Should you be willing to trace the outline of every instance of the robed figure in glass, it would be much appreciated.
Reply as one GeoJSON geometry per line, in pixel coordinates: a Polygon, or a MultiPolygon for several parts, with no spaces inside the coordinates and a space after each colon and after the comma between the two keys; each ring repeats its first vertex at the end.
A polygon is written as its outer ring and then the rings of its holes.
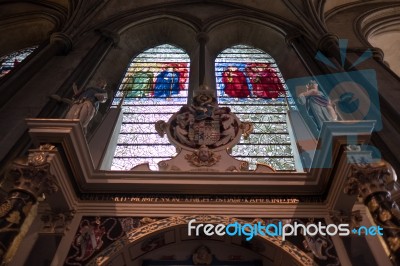
{"type": "Polygon", "coordinates": [[[157,75],[154,88],[154,97],[163,98],[163,97],[168,98],[172,96],[172,95],[176,95],[179,94],[179,72],[175,71],[173,67],[172,66],[168,66],[167,68],[157,75]]]}
{"type": "Polygon", "coordinates": [[[245,98],[249,96],[250,92],[248,87],[246,78],[243,72],[239,70],[236,66],[229,66],[222,74],[222,81],[224,85],[224,91],[229,97],[236,98],[245,98]]]}
{"type": "Polygon", "coordinates": [[[146,68],[143,68],[142,70],[135,72],[132,76],[128,77],[127,83],[125,85],[124,90],[126,94],[126,97],[144,97],[148,95],[151,91],[153,79],[153,73],[148,70],[150,69],[146,68]]]}
{"type": "Polygon", "coordinates": [[[252,86],[252,94],[254,97],[265,98],[273,99],[278,98],[280,92],[284,92],[284,87],[277,74],[273,68],[271,68],[269,64],[261,63],[251,63],[246,66],[245,70],[246,74],[249,79],[252,86]]]}

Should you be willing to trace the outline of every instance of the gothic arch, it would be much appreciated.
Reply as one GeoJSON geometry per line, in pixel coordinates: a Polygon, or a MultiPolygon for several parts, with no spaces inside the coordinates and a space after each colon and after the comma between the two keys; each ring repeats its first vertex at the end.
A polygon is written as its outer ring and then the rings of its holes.
{"type": "MultiPolygon", "coordinates": [[[[131,60],[145,50],[163,44],[170,44],[178,47],[184,50],[189,56],[191,62],[198,62],[197,44],[196,37],[196,32],[193,28],[173,17],[165,16],[159,17],[152,17],[140,22],[136,22],[128,25],[121,25],[121,32],[118,44],[116,49],[111,49],[105,56],[104,63],[100,65],[96,75],[97,77],[104,76],[108,76],[113,88],[118,86],[112,84],[119,84],[131,60]],[[109,68],[109,63],[114,66],[109,68]],[[142,36],[138,39],[136,36],[142,36]]],[[[193,74],[198,64],[194,63],[191,68],[190,87],[198,83],[196,80],[197,75],[193,74]]]]}
{"type": "Polygon", "coordinates": [[[385,61],[396,74],[400,76],[400,67],[399,63],[400,57],[398,54],[398,48],[400,44],[400,5],[398,4],[386,7],[374,9],[358,17],[356,21],[356,33],[359,39],[362,41],[365,46],[376,47],[383,51],[385,61]]]}
{"type": "MultiPolygon", "coordinates": [[[[291,29],[286,29],[276,25],[272,25],[259,20],[245,20],[244,17],[236,16],[221,22],[210,27],[208,35],[207,49],[210,57],[210,61],[214,62],[217,56],[225,49],[238,44],[249,45],[266,52],[274,58],[279,66],[283,76],[286,80],[292,77],[297,73],[302,72],[306,75],[309,75],[305,71],[304,67],[300,61],[298,55],[286,44],[286,36],[290,34],[291,29]],[[259,36],[265,36],[262,38],[259,36]]],[[[210,64],[211,68],[210,70],[206,70],[211,77],[211,80],[215,80],[214,73],[213,64],[210,64]]]]}
{"type": "Polygon", "coordinates": [[[7,54],[20,49],[39,44],[47,40],[52,32],[59,30],[66,19],[68,9],[58,4],[42,1],[37,1],[34,3],[23,3],[24,7],[26,8],[24,12],[21,12],[22,8],[13,2],[0,3],[0,34],[2,38],[0,41],[0,56],[7,54]]]}
{"type": "MultiPolygon", "coordinates": [[[[107,265],[127,248],[131,247],[143,240],[158,233],[159,234],[166,230],[175,228],[180,226],[184,226],[188,224],[191,219],[196,219],[196,223],[228,224],[236,222],[243,223],[249,223],[244,220],[226,216],[219,216],[211,215],[213,216],[202,215],[200,216],[176,216],[154,221],[146,225],[134,229],[129,232],[122,238],[117,240],[102,251],[95,257],[89,261],[86,265],[90,266],[93,265],[107,265]]],[[[302,251],[288,241],[282,241],[280,237],[260,236],[256,237],[267,245],[272,246],[287,256],[289,256],[293,265],[315,265],[314,261],[302,251]]]]}

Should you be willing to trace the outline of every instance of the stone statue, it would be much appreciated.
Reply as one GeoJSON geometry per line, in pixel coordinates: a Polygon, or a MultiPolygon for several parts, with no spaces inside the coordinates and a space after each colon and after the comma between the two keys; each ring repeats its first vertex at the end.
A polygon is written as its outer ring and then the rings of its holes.
{"type": "Polygon", "coordinates": [[[337,114],[332,103],[329,98],[325,96],[323,92],[318,89],[318,83],[314,80],[312,80],[306,85],[307,91],[299,94],[298,99],[299,103],[303,105],[305,104],[308,112],[314,121],[318,129],[321,130],[324,121],[337,121],[337,114]]]}
{"type": "Polygon", "coordinates": [[[105,89],[107,82],[104,80],[99,80],[95,87],[89,87],[83,90],[78,90],[76,84],[73,85],[74,92],[75,94],[73,98],[72,103],[65,117],[67,119],[79,119],[82,125],[85,135],[87,132],[87,126],[98,110],[100,103],[104,103],[108,98],[107,92],[105,89]]]}

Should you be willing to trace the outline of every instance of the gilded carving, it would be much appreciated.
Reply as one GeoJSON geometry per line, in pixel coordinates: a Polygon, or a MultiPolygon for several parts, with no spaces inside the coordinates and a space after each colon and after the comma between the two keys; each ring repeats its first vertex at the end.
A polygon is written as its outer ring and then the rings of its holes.
{"type": "Polygon", "coordinates": [[[392,166],[385,161],[381,160],[380,161],[367,163],[368,162],[356,162],[352,165],[351,172],[347,185],[344,191],[348,194],[353,195],[358,195],[363,198],[364,202],[371,214],[376,224],[383,228],[383,237],[391,251],[393,259],[396,256],[400,256],[399,249],[400,245],[399,241],[400,237],[400,210],[396,203],[392,200],[390,191],[393,187],[393,183],[397,180],[396,174],[392,166]]]}
{"type": "MultiPolygon", "coordinates": [[[[163,230],[174,227],[178,225],[187,225],[190,220],[194,219],[198,222],[203,223],[213,223],[215,224],[220,223],[227,224],[237,222],[242,223],[246,223],[246,221],[232,217],[201,215],[196,216],[176,216],[158,220],[149,224],[135,228],[124,237],[113,243],[99,253],[96,257],[89,261],[84,265],[107,265],[113,257],[121,251],[121,249],[137,241],[143,240],[147,237],[163,230]]],[[[297,247],[288,241],[282,241],[280,237],[261,236],[259,237],[266,240],[271,244],[281,249],[294,258],[300,265],[314,265],[313,260],[297,247]]],[[[194,265],[207,265],[209,255],[210,251],[199,253],[197,249],[193,255],[197,254],[196,259],[199,264],[194,265]],[[202,254],[205,256],[197,256],[202,254]]]]}
{"type": "Polygon", "coordinates": [[[205,166],[209,167],[214,165],[220,160],[221,156],[221,155],[216,154],[210,150],[207,146],[203,145],[198,149],[191,154],[187,154],[185,157],[186,160],[194,166],[198,167],[205,166]]]}
{"type": "Polygon", "coordinates": [[[242,134],[244,139],[247,140],[251,133],[253,132],[254,128],[253,124],[250,122],[242,122],[240,126],[241,130],[242,130],[242,134]]]}
{"type": "Polygon", "coordinates": [[[7,201],[3,202],[0,206],[0,217],[4,217],[12,208],[12,205],[8,199],[7,201]]]}
{"type": "Polygon", "coordinates": [[[354,211],[350,213],[346,213],[342,211],[331,211],[330,213],[330,217],[334,223],[338,225],[338,224],[345,223],[349,224],[351,229],[360,227],[362,221],[362,217],[360,211],[354,211]]]}
{"type": "Polygon", "coordinates": [[[52,193],[57,191],[58,187],[55,182],[55,178],[50,172],[50,163],[47,161],[48,157],[48,152],[55,148],[51,145],[42,145],[38,151],[31,152],[27,157],[15,160],[8,171],[7,175],[13,182],[14,186],[10,191],[7,199],[0,207],[1,218],[3,219],[0,228],[0,244],[1,242],[0,260],[2,260],[4,254],[16,238],[21,227],[31,210],[33,205],[37,202],[39,196],[41,196],[45,193],[52,193]]]}
{"type": "Polygon", "coordinates": [[[21,219],[21,217],[19,211],[13,211],[13,212],[9,214],[9,216],[5,219],[10,223],[15,224],[19,224],[21,219]]]}
{"type": "Polygon", "coordinates": [[[69,230],[69,225],[74,217],[75,211],[71,210],[63,212],[53,212],[49,210],[45,212],[45,213],[41,215],[41,221],[43,222],[42,231],[46,233],[64,233],[64,232],[69,230]]]}

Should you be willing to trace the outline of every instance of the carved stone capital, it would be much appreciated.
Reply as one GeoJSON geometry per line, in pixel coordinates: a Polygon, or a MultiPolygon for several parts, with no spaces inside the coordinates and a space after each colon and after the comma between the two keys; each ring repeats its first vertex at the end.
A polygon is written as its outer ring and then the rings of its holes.
{"type": "Polygon", "coordinates": [[[204,44],[208,42],[209,38],[208,34],[205,32],[199,32],[196,37],[197,41],[200,43],[204,44]]]}
{"type": "Polygon", "coordinates": [[[376,60],[382,62],[383,62],[384,58],[384,53],[382,49],[375,47],[369,49],[372,51],[372,57],[376,60]]]}
{"type": "Polygon", "coordinates": [[[296,40],[301,38],[302,37],[302,33],[301,35],[300,31],[292,31],[294,32],[289,32],[285,37],[285,41],[287,45],[292,45],[296,40]]]}
{"type": "Polygon", "coordinates": [[[360,227],[360,224],[362,220],[362,217],[359,210],[347,213],[342,211],[336,211],[336,210],[330,212],[330,217],[335,224],[349,224],[351,229],[360,227]]]}
{"type": "Polygon", "coordinates": [[[328,33],[324,35],[318,40],[317,48],[321,51],[328,56],[333,57],[336,55],[336,51],[338,50],[338,40],[339,40],[338,36],[328,33]]]}
{"type": "Polygon", "coordinates": [[[67,34],[60,32],[56,32],[50,35],[50,43],[52,44],[56,44],[60,45],[60,53],[64,54],[68,54],[71,50],[73,46],[73,44],[72,40],[67,34]]]}
{"type": "Polygon", "coordinates": [[[62,234],[69,230],[69,226],[76,212],[75,210],[70,210],[63,212],[54,212],[50,210],[45,212],[45,213],[41,215],[41,221],[43,222],[42,231],[43,233],[56,234],[62,234]]]}
{"type": "Polygon", "coordinates": [[[36,151],[29,154],[28,158],[21,159],[14,161],[8,173],[14,185],[13,189],[10,191],[20,191],[28,193],[33,196],[35,200],[44,193],[45,194],[50,194],[58,190],[58,186],[56,185],[54,176],[50,172],[50,163],[47,161],[48,157],[48,151],[36,151]]]}
{"type": "Polygon", "coordinates": [[[388,193],[393,187],[394,183],[396,179],[396,174],[392,166],[384,160],[379,160],[381,161],[367,163],[357,162],[351,166],[351,172],[344,190],[345,193],[351,195],[360,195],[364,200],[376,193],[388,193]]]}
{"type": "Polygon", "coordinates": [[[97,31],[104,37],[112,41],[113,45],[115,46],[119,43],[120,39],[120,35],[117,32],[106,29],[101,29],[97,31]]]}

